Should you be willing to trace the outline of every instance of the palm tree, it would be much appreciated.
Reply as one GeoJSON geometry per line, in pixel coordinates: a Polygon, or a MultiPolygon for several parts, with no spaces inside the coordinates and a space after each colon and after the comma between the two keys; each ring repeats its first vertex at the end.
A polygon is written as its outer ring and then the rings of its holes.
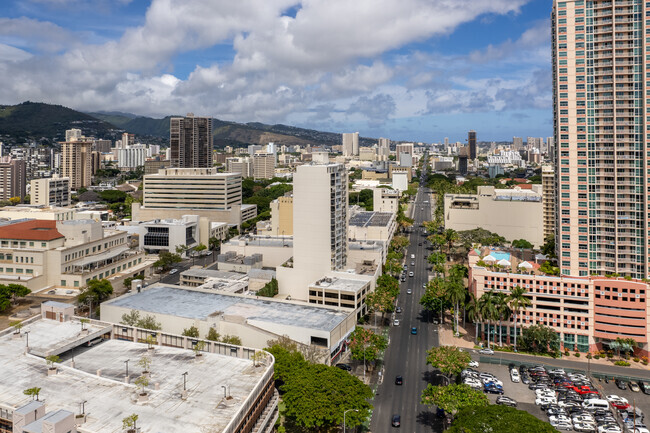
{"type": "Polygon", "coordinates": [[[455,309],[454,314],[456,334],[457,336],[459,334],[458,330],[459,320],[458,314],[460,307],[460,303],[464,301],[466,296],[467,291],[464,285],[463,278],[459,275],[452,273],[448,281],[447,286],[447,295],[450,302],[455,305],[455,309]]]}
{"type": "Polygon", "coordinates": [[[527,290],[519,286],[512,289],[510,294],[508,297],[508,301],[514,317],[514,350],[516,353],[517,345],[517,323],[518,315],[520,310],[525,310],[531,306],[532,302],[529,298],[525,296],[526,291],[527,290]]]}
{"type": "Polygon", "coordinates": [[[453,244],[459,237],[458,233],[453,229],[446,229],[443,233],[444,238],[446,243],[447,243],[447,253],[449,254],[451,253],[451,249],[453,246],[453,244]]]}
{"type": "Polygon", "coordinates": [[[481,296],[479,300],[479,310],[480,316],[483,320],[487,321],[488,327],[487,336],[488,348],[490,348],[490,330],[491,322],[496,316],[496,299],[494,291],[488,291],[481,296]]]}
{"type": "Polygon", "coordinates": [[[475,322],[475,342],[478,338],[478,328],[481,321],[480,301],[476,297],[473,293],[469,293],[469,299],[466,303],[466,312],[469,320],[475,322]]]}
{"type": "Polygon", "coordinates": [[[506,294],[502,292],[496,294],[496,308],[499,326],[499,346],[502,346],[502,321],[507,320],[510,316],[511,312],[510,308],[508,304],[508,299],[506,294]]]}

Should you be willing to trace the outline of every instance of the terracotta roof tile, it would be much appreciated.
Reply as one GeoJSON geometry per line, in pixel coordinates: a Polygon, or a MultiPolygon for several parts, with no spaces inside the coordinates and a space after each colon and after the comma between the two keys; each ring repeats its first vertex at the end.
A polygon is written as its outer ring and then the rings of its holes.
{"type": "Polygon", "coordinates": [[[48,241],[65,237],[56,229],[56,221],[50,220],[30,220],[27,221],[0,227],[0,238],[3,239],[29,240],[44,241],[48,241]]]}

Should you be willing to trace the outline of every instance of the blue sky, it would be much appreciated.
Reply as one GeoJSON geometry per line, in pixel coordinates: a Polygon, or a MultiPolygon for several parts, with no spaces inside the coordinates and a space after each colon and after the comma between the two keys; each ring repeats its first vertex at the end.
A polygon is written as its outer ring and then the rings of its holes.
{"type": "Polygon", "coordinates": [[[155,117],[188,112],[241,122],[281,123],[336,132],[359,131],[362,136],[430,142],[440,141],[445,137],[464,142],[468,129],[476,129],[479,140],[509,140],[514,136],[548,136],[552,133],[549,0],[304,0],[40,0],[3,0],[0,4],[0,72],[4,80],[0,90],[0,103],[11,104],[29,100],[60,104],[84,111],[120,111],[155,117]]]}

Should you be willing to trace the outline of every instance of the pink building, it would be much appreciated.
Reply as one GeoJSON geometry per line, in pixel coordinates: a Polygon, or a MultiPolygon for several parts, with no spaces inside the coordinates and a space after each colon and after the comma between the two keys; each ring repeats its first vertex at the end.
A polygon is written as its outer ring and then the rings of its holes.
{"type": "MultiPolygon", "coordinates": [[[[476,250],[469,253],[469,290],[478,298],[485,292],[489,291],[510,293],[511,288],[518,286],[526,289],[532,302],[532,306],[519,313],[517,320],[517,333],[521,333],[520,328],[542,323],[555,329],[563,345],[571,350],[576,349],[582,352],[607,349],[607,343],[618,338],[633,338],[640,346],[634,351],[637,356],[648,356],[648,331],[650,318],[647,299],[648,284],[639,280],[627,280],[623,278],[548,276],[514,263],[507,267],[506,262],[517,260],[505,253],[495,252],[489,253],[504,261],[502,266],[479,266],[478,261],[483,265],[488,254],[480,256],[476,250]]],[[[510,342],[509,336],[514,336],[514,320],[502,322],[503,343],[510,342]]],[[[498,339],[499,330],[497,323],[491,325],[489,331],[493,339],[498,339]]],[[[485,337],[489,328],[485,323],[480,333],[485,337]]]]}

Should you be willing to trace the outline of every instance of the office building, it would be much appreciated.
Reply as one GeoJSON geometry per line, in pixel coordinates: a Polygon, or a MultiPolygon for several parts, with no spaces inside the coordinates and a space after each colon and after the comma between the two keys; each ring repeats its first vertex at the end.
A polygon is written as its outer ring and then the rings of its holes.
{"type": "Polygon", "coordinates": [[[170,168],[171,164],[169,160],[154,158],[145,160],[144,165],[144,175],[153,174],[157,174],[161,169],[170,168]]]}
{"type": "Polygon", "coordinates": [[[401,143],[396,145],[396,160],[400,162],[400,155],[403,154],[407,154],[411,156],[412,157],[414,153],[413,147],[413,143],[401,143]]]}
{"type": "Polygon", "coordinates": [[[468,173],[468,169],[469,149],[466,147],[462,147],[459,149],[458,160],[458,172],[459,174],[464,176],[468,173]]]}
{"type": "Polygon", "coordinates": [[[387,161],[390,154],[390,139],[386,138],[381,138],[379,139],[377,155],[378,155],[378,160],[383,161],[387,161]]]}
{"type": "Polygon", "coordinates": [[[71,141],[66,141],[61,143],[61,175],[70,179],[70,185],[71,189],[76,191],[80,188],[86,188],[91,185],[93,164],[92,157],[92,141],[79,139],[71,141]]]}
{"type": "Polygon", "coordinates": [[[97,151],[101,153],[109,153],[111,152],[112,142],[111,140],[99,139],[95,139],[93,142],[93,150],[97,151]]]}
{"type": "Polygon", "coordinates": [[[512,150],[516,150],[517,151],[523,149],[523,141],[522,137],[513,137],[513,139],[512,150]]]}
{"type": "MultiPolygon", "coordinates": [[[[514,287],[526,288],[526,296],[531,302],[531,306],[517,314],[517,331],[520,338],[522,329],[537,324],[543,324],[552,328],[560,336],[560,342],[564,349],[575,350],[583,353],[614,349],[611,343],[620,338],[632,338],[639,345],[634,350],[636,357],[648,356],[650,312],[646,298],[650,288],[647,283],[640,280],[628,280],[621,278],[554,276],[543,274],[537,270],[538,265],[520,261],[510,253],[492,250],[488,247],[469,252],[469,291],[479,299],[484,292],[490,292],[509,294],[514,287]],[[499,261],[503,265],[496,266],[499,261]]],[[[499,338],[499,326],[502,326],[503,343],[512,343],[514,334],[514,322],[512,316],[501,323],[481,324],[479,334],[483,337],[490,335],[495,343],[499,338]]]]}
{"type": "Polygon", "coordinates": [[[274,359],[267,352],[257,349],[204,340],[199,358],[191,349],[198,339],[160,330],[153,332],[122,324],[113,324],[92,320],[82,322],[74,313],[74,306],[65,303],[49,301],[41,304],[41,315],[24,322],[24,326],[16,337],[9,328],[0,335],[0,371],[0,430],[4,432],[37,433],[107,433],[125,432],[122,419],[137,414],[136,430],[140,432],[177,432],[270,433],[278,416],[277,406],[279,397],[274,387],[274,359]],[[149,358],[151,374],[144,375],[136,363],[143,358],[149,358]],[[41,398],[35,400],[22,392],[33,385],[38,386],[41,398]],[[61,355],[53,370],[47,369],[45,357],[61,355]],[[135,382],[140,377],[148,377],[148,383],[137,393],[135,382]],[[72,359],[65,355],[73,351],[72,359]]]}
{"type": "Polygon", "coordinates": [[[253,165],[252,161],[250,157],[233,157],[229,158],[226,158],[226,172],[231,173],[240,173],[242,178],[253,177],[253,165]]]}
{"type": "Polygon", "coordinates": [[[276,156],[272,153],[265,153],[259,152],[252,155],[253,171],[253,176],[255,180],[262,179],[271,179],[275,176],[276,156]]]}
{"type": "Polygon", "coordinates": [[[379,212],[388,212],[392,213],[397,214],[399,207],[400,192],[389,188],[373,188],[373,210],[379,212]]]}
{"type": "Polygon", "coordinates": [[[343,156],[355,156],[359,154],[359,132],[353,133],[342,133],[342,144],[343,156]]]}
{"type": "Polygon", "coordinates": [[[195,117],[192,113],[188,113],[186,117],[174,117],[170,119],[170,158],[172,167],[185,168],[212,168],[213,148],[212,118],[208,117],[195,117]]]}
{"type": "Polygon", "coordinates": [[[289,194],[278,198],[270,203],[271,215],[271,234],[275,236],[293,236],[293,197],[290,192],[289,194]]]}
{"type": "Polygon", "coordinates": [[[66,141],[70,142],[71,141],[77,141],[81,139],[83,137],[81,129],[76,129],[72,129],[66,130],[66,141]]]}
{"type": "Polygon", "coordinates": [[[64,207],[70,205],[70,179],[66,177],[60,177],[55,174],[52,178],[32,179],[30,187],[30,205],[47,206],[59,206],[64,207]]]}
{"type": "Polygon", "coordinates": [[[650,274],[648,267],[650,242],[648,230],[650,220],[646,206],[650,196],[646,189],[649,178],[647,172],[647,120],[644,114],[649,100],[643,91],[650,85],[644,73],[648,60],[643,55],[647,42],[644,30],[648,24],[645,12],[645,2],[639,0],[625,1],[598,0],[583,2],[574,0],[560,1],[554,0],[552,15],[552,43],[555,140],[556,200],[556,245],[561,273],[569,275],[617,274],[634,278],[649,278],[650,274]]]}
{"type": "Polygon", "coordinates": [[[476,131],[472,130],[468,132],[468,141],[469,153],[469,157],[471,160],[475,160],[477,156],[477,144],[476,142],[477,138],[476,131]]]}
{"type": "Polygon", "coordinates": [[[445,194],[444,201],[444,219],[445,227],[460,231],[482,228],[498,234],[510,241],[517,239],[526,239],[536,247],[540,247],[544,242],[544,227],[542,197],[542,185],[533,185],[533,190],[525,190],[517,187],[513,189],[496,189],[492,186],[478,186],[478,194],[445,194]]]}
{"type": "Polygon", "coordinates": [[[147,156],[148,150],[146,146],[142,144],[123,146],[117,149],[118,168],[122,170],[131,171],[143,166],[147,156]]]}
{"type": "Polygon", "coordinates": [[[547,239],[555,234],[555,174],[551,166],[542,166],[542,197],[544,226],[544,238],[547,239]]]}
{"type": "Polygon", "coordinates": [[[14,159],[10,156],[2,156],[0,159],[0,200],[8,200],[14,197],[18,197],[22,201],[26,194],[26,161],[14,159]]]}

